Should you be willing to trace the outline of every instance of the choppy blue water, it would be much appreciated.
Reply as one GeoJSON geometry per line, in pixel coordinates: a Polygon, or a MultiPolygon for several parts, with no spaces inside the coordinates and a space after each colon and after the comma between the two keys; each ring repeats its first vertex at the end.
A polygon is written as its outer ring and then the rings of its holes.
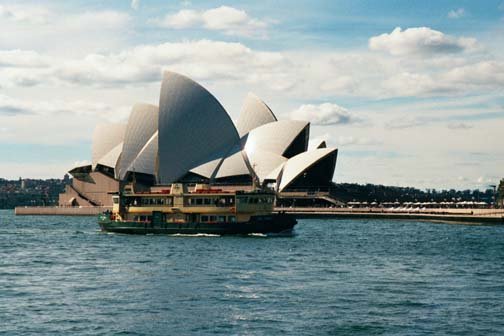
{"type": "Polygon", "coordinates": [[[451,225],[416,222],[349,220],[301,220],[293,237],[187,237],[114,235],[98,233],[94,217],[15,217],[11,211],[0,211],[0,335],[184,335],[199,334],[250,335],[504,335],[504,227],[451,225]]]}

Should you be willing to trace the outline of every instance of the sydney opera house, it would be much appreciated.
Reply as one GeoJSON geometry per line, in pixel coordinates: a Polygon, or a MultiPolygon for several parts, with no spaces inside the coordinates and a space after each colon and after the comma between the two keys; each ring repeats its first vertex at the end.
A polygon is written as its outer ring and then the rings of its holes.
{"type": "Polygon", "coordinates": [[[298,190],[330,185],[336,165],[337,148],[327,148],[324,141],[312,150],[308,150],[310,123],[306,121],[288,120],[279,120],[267,105],[252,93],[246,97],[236,125],[216,98],[202,86],[187,77],[171,72],[164,72],[158,106],[146,104],[135,104],[126,124],[100,124],[94,131],[91,164],[74,168],[69,173],[74,177],[72,182],[60,196],[60,206],[80,206],[111,205],[111,193],[118,192],[123,185],[134,183],[138,188],[153,188],[177,182],[193,185],[197,183],[209,183],[223,188],[248,189],[262,186],[275,189],[281,195],[298,190]]]}

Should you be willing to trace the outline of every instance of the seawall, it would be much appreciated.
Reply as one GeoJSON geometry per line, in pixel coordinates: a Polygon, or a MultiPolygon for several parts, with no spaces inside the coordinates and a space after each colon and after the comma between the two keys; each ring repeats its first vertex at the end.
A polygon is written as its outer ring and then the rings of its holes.
{"type": "Polygon", "coordinates": [[[416,210],[409,211],[403,210],[391,210],[379,208],[362,208],[358,209],[344,208],[277,208],[276,211],[283,211],[294,215],[298,218],[341,219],[381,219],[404,220],[420,220],[472,224],[504,224],[504,210],[500,209],[427,209],[422,211],[416,210]]]}
{"type": "Polygon", "coordinates": [[[84,207],[15,207],[15,215],[50,215],[73,216],[95,216],[107,210],[111,210],[111,207],[105,207],[88,206],[84,207]]]}

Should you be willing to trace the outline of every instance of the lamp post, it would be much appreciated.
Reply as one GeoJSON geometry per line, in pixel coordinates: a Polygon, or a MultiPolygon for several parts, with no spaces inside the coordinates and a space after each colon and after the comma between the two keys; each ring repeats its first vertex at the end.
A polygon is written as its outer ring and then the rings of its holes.
{"type": "Polygon", "coordinates": [[[489,185],[489,187],[493,189],[493,202],[494,206],[492,207],[497,208],[497,204],[496,191],[496,185],[489,185]]]}

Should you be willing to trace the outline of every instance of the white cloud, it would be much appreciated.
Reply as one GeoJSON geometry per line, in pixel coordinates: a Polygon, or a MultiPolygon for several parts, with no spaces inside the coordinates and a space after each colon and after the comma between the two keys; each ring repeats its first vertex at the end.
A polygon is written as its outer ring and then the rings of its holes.
{"type": "Polygon", "coordinates": [[[385,123],[385,128],[388,129],[403,129],[421,126],[426,124],[426,121],[421,120],[416,117],[408,116],[404,116],[402,117],[393,119],[385,123]]]}
{"type": "Polygon", "coordinates": [[[28,49],[40,51],[45,51],[54,55],[73,55],[87,53],[100,50],[101,51],[110,50],[119,45],[127,38],[126,32],[130,25],[131,19],[127,13],[113,10],[102,10],[75,12],[66,12],[61,8],[49,6],[45,7],[25,4],[13,6],[0,6],[0,25],[2,29],[0,36],[0,45],[5,49],[28,49]]]}
{"type": "Polygon", "coordinates": [[[480,185],[484,188],[483,189],[489,188],[489,186],[490,184],[495,185],[493,184],[498,184],[499,178],[496,176],[488,176],[484,175],[486,176],[480,176],[476,179],[476,183],[480,185]]]}
{"type": "Polygon", "coordinates": [[[202,11],[184,9],[174,14],[168,14],[162,19],[153,20],[154,23],[161,27],[177,29],[194,28],[202,28],[210,30],[221,31],[228,35],[234,35],[252,37],[266,37],[265,29],[269,25],[264,21],[252,18],[243,10],[227,6],[220,7],[202,11]]]}
{"type": "Polygon", "coordinates": [[[8,6],[0,5],[0,20],[12,21],[18,23],[41,24],[45,24],[49,23],[50,14],[49,10],[43,7],[39,6],[26,6],[12,5],[8,6]]]}
{"type": "Polygon", "coordinates": [[[382,141],[364,136],[345,135],[341,135],[336,138],[330,133],[325,133],[319,136],[311,137],[309,142],[309,146],[308,150],[314,149],[323,141],[325,141],[328,147],[341,146],[345,147],[354,146],[372,146],[381,145],[382,141]]]}
{"type": "Polygon", "coordinates": [[[65,55],[50,56],[44,53],[17,49],[0,51],[0,75],[2,88],[28,87],[42,84],[46,87],[75,86],[122,88],[126,85],[137,87],[159,82],[164,69],[183,73],[199,81],[209,81],[222,84],[241,83],[271,90],[295,97],[302,97],[306,99],[337,98],[344,96],[375,97],[436,96],[447,96],[480,90],[493,91],[501,89],[504,82],[504,62],[497,60],[486,60],[483,54],[469,56],[464,54],[454,58],[444,54],[426,59],[417,57],[399,58],[368,52],[357,52],[347,53],[312,51],[294,52],[266,52],[252,49],[241,43],[206,40],[199,40],[136,46],[113,53],[90,53],[83,57],[69,57],[65,55]]]}
{"type": "Polygon", "coordinates": [[[129,113],[129,107],[121,106],[112,106],[107,104],[84,101],[66,101],[62,100],[42,101],[35,102],[28,100],[17,99],[4,95],[0,94],[0,116],[12,116],[27,115],[45,117],[89,117],[112,121],[125,120],[129,113]]]}
{"type": "Polygon", "coordinates": [[[165,28],[182,29],[204,24],[201,14],[194,10],[182,10],[172,15],[167,15],[162,21],[158,21],[158,25],[165,28]]]}
{"type": "Polygon", "coordinates": [[[138,10],[140,6],[140,0],[132,0],[131,3],[131,8],[135,10],[138,10]]]}
{"type": "Polygon", "coordinates": [[[461,37],[457,38],[429,28],[427,27],[409,28],[403,31],[400,27],[396,27],[390,34],[385,33],[378,36],[371,37],[369,40],[369,46],[370,50],[387,52],[393,55],[399,56],[404,55],[416,55],[414,54],[425,55],[451,53],[476,50],[478,48],[476,39],[472,38],[461,37]]]}
{"type": "Polygon", "coordinates": [[[17,50],[0,50],[0,67],[24,67],[28,68],[37,67],[44,67],[49,65],[49,58],[45,57],[34,51],[28,51],[16,49],[17,50]]]}
{"type": "Polygon", "coordinates": [[[155,82],[160,80],[163,69],[179,71],[197,80],[212,79],[221,81],[238,80],[249,82],[263,82],[272,88],[280,86],[285,80],[281,73],[275,76],[276,72],[275,68],[283,69],[284,64],[289,64],[281,54],[272,52],[260,52],[251,50],[242,44],[204,40],[175,43],[165,43],[158,45],[149,45],[141,46],[116,54],[105,55],[95,54],[89,55],[83,59],[65,62],[57,68],[55,74],[59,79],[76,84],[89,84],[112,85],[120,83],[136,83],[155,82]]]}
{"type": "Polygon", "coordinates": [[[361,145],[359,146],[377,145],[381,143],[381,142],[374,139],[371,139],[367,137],[344,136],[339,136],[336,142],[337,142],[338,145],[342,146],[361,145]]]}
{"type": "Polygon", "coordinates": [[[467,124],[468,123],[459,122],[455,122],[447,125],[447,126],[449,129],[458,130],[465,130],[473,128],[473,125],[467,124]]]}
{"type": "Polygon", "coordinates": [[[456,88],[445,82],[439,82],[429,74],[404,72],[402,72],[394,75],[387,79],[384,79],[382,83],[383,87],[393,96],[413,96],[436,95],[440,95],[449,92],[453,92],[456,88]]]}
{"type": "Polygon", "coordinates": [[[451,19],[458,19],[463,17],[467,14],[466,13],[464,8],[459,8],[455,10],[452,10],[448,13],[447,17],[451,19]]]}
{"type": "Polygon", "coordinates": [[[290,113],[290,118],[297,120],[302,120],[309,121],[315,125],[326,125],[349,124],[358,120],[348,112],[348,110],[336,104],[328,103],[321,103],[323,104],[315,105],[309,104],[303,105],[290,113]]]}
{"type": "Polygon", "coordinates": [[[498,87],[504,85],[504,62],[488,60],[453,68],[444,75],[444,80],[454,83],[463,84],[470,86],[489,86],[498,87]]]}
{"type": "Polygon", "coordinates": [[[117,11],[107,10],[106,11],[86,12],[79,14],[69,16],[68,18],[64,20],[65,25],[70,29],[85,29],[94,30],[98,29],[103,30],[114,29],[118,29],[126,27],[129,23],[131,18],[127,13],[117,11]]]}

